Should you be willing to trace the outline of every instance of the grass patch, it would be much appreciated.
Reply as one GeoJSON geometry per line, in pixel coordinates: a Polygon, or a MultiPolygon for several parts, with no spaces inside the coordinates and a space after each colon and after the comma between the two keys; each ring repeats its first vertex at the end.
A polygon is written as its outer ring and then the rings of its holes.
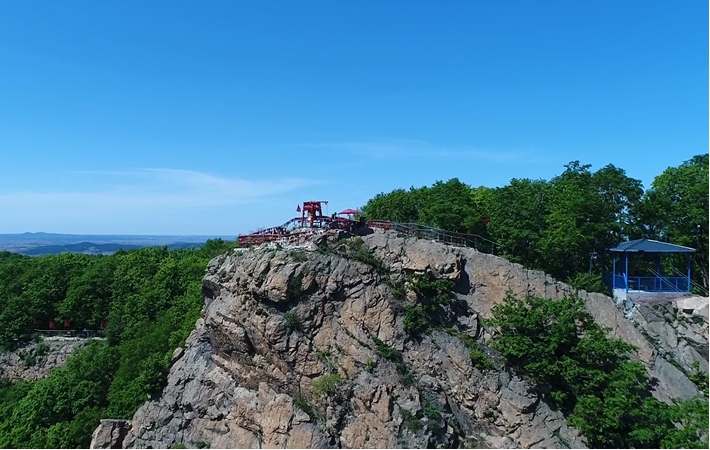
{"type": "Polygon", "coordinates": [[[291,308],[285,315],[285,319],[288,326],[290,330],[294,330],[298,328],[300,323],[300,321],[296,308],[291,308]]]}
{"type": "Polygon", "coordinates": [[[426,331],[429,327],[429,322],[427,316],[421,306],[415,306],[407,305],[405,308],[403,323],[404,330],[409,334],[416,335],[426,331]]]}
{"type": "Polygon", "coordinates": [[[380,274],[388,274],[390,271],[388,266],[367,247],[361,237],[352,237],[354,238],[344,239],[340,245],[336,247],[335,253],[347,258],[359,261],[372,267],[380,274]]]}
{"type": "Polygon", "coordinates": [[[368,373],[372,373],[374,369],[374,362],[372,359],[368,359],[365,368],[368,373]]]}
{"type": "Polygon", "coordinates": [[[308,402],[305,397],[300,394],[296,394],[294,397],[294,406],[302,411],[308,415],[311,419],[315,421],[317,419],[317,415],[310,404],[308,402]]]}
{"type": "Polygon", "coordinates": [[[303,294],[302,281],[302,276],[293,276],[288,280],[287,287],[287,291],[289,298],[293,300],[297,300],[301,298],[303,294]]]}
{"type": "Polygon", "coordinates": [[[332,374],[323,376],[311,381],[311,385],[313,389],[313,393],[315,398],[322,398],[320,397],[331,395],[335,393],[344,380],[339,374],[332,374]]]}
{"type": "Polygon", "coordinates": [[[451,335],[457,337],[469,350],[469,357],[474,367],[475,367],[481,370],[486,370],[494,368],[493,363],[481,349],[479,345],[474,338],[454,328],[446,328],[445,331],[451,335]]]}
{"type": "Polygon", "coordinates": [[[293,250],[289,252],[289,257],[295,261],[296,262],[304,262],[308,260],[308,258],[305,252],[301,250],[293,250]]]}
{"type": "Polygon", "coordinates": [[[414,414],[410,411],[403,408],[399,408],[403,418],[403,424],[408,428],[413,431],[419,431],[422,427],[422,423],[420,419],[414,414]]]}
{"type": "Polygon", "coordinates": [[[376,346],[376,354],[384,358],[393,362],[401,376],[401,380],[405,385],[409,385],[413,384],[413,378],[406,364],[403,359],[401,352],[389,346],[379,339],[375,337],[372,338],[376,346]]]}
{"type": "Polygon", "coordinates": [[[441,418],[441,414],[437,407],[431,403],[427,402],[423,405],[423,410],[425,417],[432,422],[437,423],[441,418]]]}
{"type": "Polygon", "coordinates": [[[328,351],[324,351],[318,350],[316,353],[316,358],[325,364],[330,374],[337,372],[337,358],[328,351]]]}

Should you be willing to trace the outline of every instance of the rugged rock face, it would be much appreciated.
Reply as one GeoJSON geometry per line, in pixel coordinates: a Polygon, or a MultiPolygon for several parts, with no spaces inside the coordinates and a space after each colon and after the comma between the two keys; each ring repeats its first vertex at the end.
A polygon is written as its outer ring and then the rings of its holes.
{"type": "MultiPolygon", "coordinates": [[[[455,281],[456,299],[446,319],[450,324],[484,345],[490,337],[479,319],[490,316],[491,307],[511,289],[517,294],[562,298],[571,288],[541,273],[471,249],[447,247],[441,244],[379,232],[364,239],[365,245],[394,270],[389,282],[370,265],[330,253],[308,252],[307,257],[284,250],[257,249],[225,255],[211,262],[203,284],[205,303],[202,317],[183,348],[175,351],[167,385],[160,397],[147,402],[121,430],[130,430],[119,443],[114,423],[95,433],[91,448],[130,447],[211,446],[215,448],[291,447],[304,448],[377,448],[475,445],[496,448],[585,448],[584,438],[567,426],[564,417],[538,398],[530,383],[507,371],[494,354],[495,369],[482,371],[472,365],[468,350],[460,338],[440,330],[413,340],[403,331],[403,318],[392,288],[406,274],[428,273],[455,281]]],[[[684,365],[697,360],[707,368],[707,352],[685,352],[676,367],[663,358],[671,353],[658,350],[604,295],[581,293],[590,311],[601,324],[610,327],[613,335],[638,346],[637,356],[659,381],[655,396],[666,401],[676,397],[689,398],[699,392],[683,373],[684,365]]]]}
{"type": "Polygon", "coordinates": [[[90,448],[113,449],[120,449],[123,442],[130,429],[130,423],[124,420],[117,420],[103,419],[92,435],[92,440],[90,448]]]}
{"type": "Polygon", "coordinates": [[[651,306],[638,305],[632,315],[631,320],[657,351],[657,358],[661,357],[674,366],[688,374],[696,361],[700,371],[708,374],[708,298],[694,297],[675,302],[651,306]]]}
{"type": "Polygon", "coordinates": [[[56,367],[64,367],[70,354],[86,345],[87,339],[67,337],[49,337],[38,343],[31,343],[12,352],[0,353],[0,379],[5,378],[13,382],[22,380],[29,381],[45,378],[56,367]]]}

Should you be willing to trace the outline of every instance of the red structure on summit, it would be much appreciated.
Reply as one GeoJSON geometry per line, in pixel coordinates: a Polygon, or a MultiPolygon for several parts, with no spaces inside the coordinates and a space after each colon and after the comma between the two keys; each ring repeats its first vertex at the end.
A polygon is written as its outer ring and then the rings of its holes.
{"type": "MultiPolygon", "coordinates": [[[[302,205],[298,205],[296,211],[301,213],[301,217],[296,217],[292,219],[280,226],[263,229],[250,234],[238,236],[238,242],[241,247],[246,247],[272,241],[286,241],[290,238],[296,240],[314,229],[324,229],[354,231],[364,224],[362,221],[358,221],[350,217],[340,217],[340,214],[334,214],[330,216],[323,214],[323,206],[328,204],[328,201],[320,200],[322,201],[305,201],[302,205]]],[[[359,213],[359,211],[351,210],[345,210],[350,211],[359,213]]]]}
{"type": "Polygon", "coordinates": [[[322,221],[324,217],[322,213],[322,204],[328,204],[328,201],[307,201],[303,203],[301,223],[302,226],[306,226],[305,225],[306,216],[309,220],[310,227],[313,228],[316,220],[322,221]]]}
{"type": "MultiPolygon", "coordinates": [[[[280,226],[262,229],[252,233],[238,236],[238,243],[240,247],[248,247],[269,242],[275,242],[281,245],[305,245],[312,241],[315,235],[326,232],[333,234],[339,230],[359,235],[371,234],[375,229],[441,242],[450,245],[469,247],[488,253],[496,254],[496,249],[500,247],[497,243],[479,235],[447,231],[442,229],[415,223],[402,223],[379,220],[373,220],[365,221],[362,212],[354,209],[347,209],[329,216],[323,214],[323,205],[328,205],[328,201],[307,201],[298,205],[296,210],[301,215],[290,220],[280,226]]],[[[484,218],[484,223],[490,221],[484,218]]]]}

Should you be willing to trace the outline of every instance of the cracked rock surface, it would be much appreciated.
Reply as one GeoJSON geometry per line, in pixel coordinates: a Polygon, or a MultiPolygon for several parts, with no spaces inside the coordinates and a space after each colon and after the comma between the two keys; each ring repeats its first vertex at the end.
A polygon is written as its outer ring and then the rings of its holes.
{"type": "MultiPolygon", "coordinates": [[[[224,255],[211,261],[203,285],[206,306],[184,348],[176,350],[163,394],[145,403],[130,421],[104,421],[96,432],[91,448],[166,448],[180,443],[192,448],[207,443],[213,448],[410,448],[476,446],[483,448],[586,448],[585,439],[567,425],[564,416],[543,402],[532,385],[509,370],[486,346],[489,335],[480,323],[510,288],[516,294],[560,299],[572,289],[539,271],[527,270],[504,259],[465,248],[456,248],[425,240],[378,232],[364,238],[364,244],[392,269],[392,275],[382,275],[369,265],[333,253],[307,252],[305,259],[285,250],[256,249],[224,255]],[[405,275],[427,273],[454,281],[456,298],[447,317],[449,325],[474,338],[493,359],[495,368],[483,371],[473,366],[461,339],[439,329],[414,340],[404,332],[402,308],[391,287],[405,275]],[[376,352],[378,338],[402,358],[385,358],[376,352]]],[[[659,381],[655,394],[661,400],[690,397],[698,392],[681,368],[704,355],[688,352],[678,368],[603,295],[580,292],[595,320],[612,329],[612,335],[638,346],[637,357],[659,381]]]]}
{"type": "Polygon", "coordinates": [[[83,338],[63,337],[50,337],[42,340],[46,349],[31,360],[27,357],[36,353],[39,344],[33,342],[11,352],[0,352],[0,379],[7,379],[14,382],[19,381],[31,381],[46,378],[54,367],[64,367],[70,354],[86,345],[88,340],[83,338]]]}

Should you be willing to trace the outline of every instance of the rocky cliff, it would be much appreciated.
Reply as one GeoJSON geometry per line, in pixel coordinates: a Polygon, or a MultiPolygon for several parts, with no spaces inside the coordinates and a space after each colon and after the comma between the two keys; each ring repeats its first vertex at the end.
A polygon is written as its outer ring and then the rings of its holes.
{"type": "MultiPolygon", "coordinates": [[[[472,249],[450,247],[433,242],[378,232],[364,238],[364,246],[387,264],[390,274],[348,255],[348,249],[337,251],[346,244],[331,242],[332,251],[299,251],[263,248],[226,254],[211,261],[203,285],[206,306],[185,346],[175,352],[167,384],[160,396],[147,402],[130,421],[103,421],[95,433],[91,448],[164,447],[183,444],[189,447],[238,448],[250,447],[347,448],[470,446],[501,448],[585,448],[585,439],[567,425],[563,416],[539,399],[531,385],[505,368],[503,362],[485,346],[490,336],[480,323],[507,292],[559,299],[572,289],[542,273],[472,249]],[[425,273],[454,281],[456,301],[448,308],[446,322],[460,332],[438,330],[413,340],[404,332],[401,302],[396,288],[406,275],[425,273]],[[465,336],[476,339],[494,363],[494,369],[482,370],[473,366],[465,336]]],[[[638,346],[637,357],[657,381],[654,396],[664,401],[695,396],[698,388],[686,377],[694,360],[707,369],[707,322],[675,341],[669,335],[682,333],[662,319],[672,330],[656,324],[659,312],[652,309],[638,311],[635,321],[626,319],[607,296],[579,292],[596,321],[611,328],[612,335],[638,346]]]]}
{"type": "Polygon", "coordinates": [[[11,381],[30,381],[45,378],[56,367],[64,367],[70,354],[86,345],[87,339],[67,337],[49,337],[37,343],[32,343],[10,352],[0,352],[0,379],[7,379],[11,381]]]}

